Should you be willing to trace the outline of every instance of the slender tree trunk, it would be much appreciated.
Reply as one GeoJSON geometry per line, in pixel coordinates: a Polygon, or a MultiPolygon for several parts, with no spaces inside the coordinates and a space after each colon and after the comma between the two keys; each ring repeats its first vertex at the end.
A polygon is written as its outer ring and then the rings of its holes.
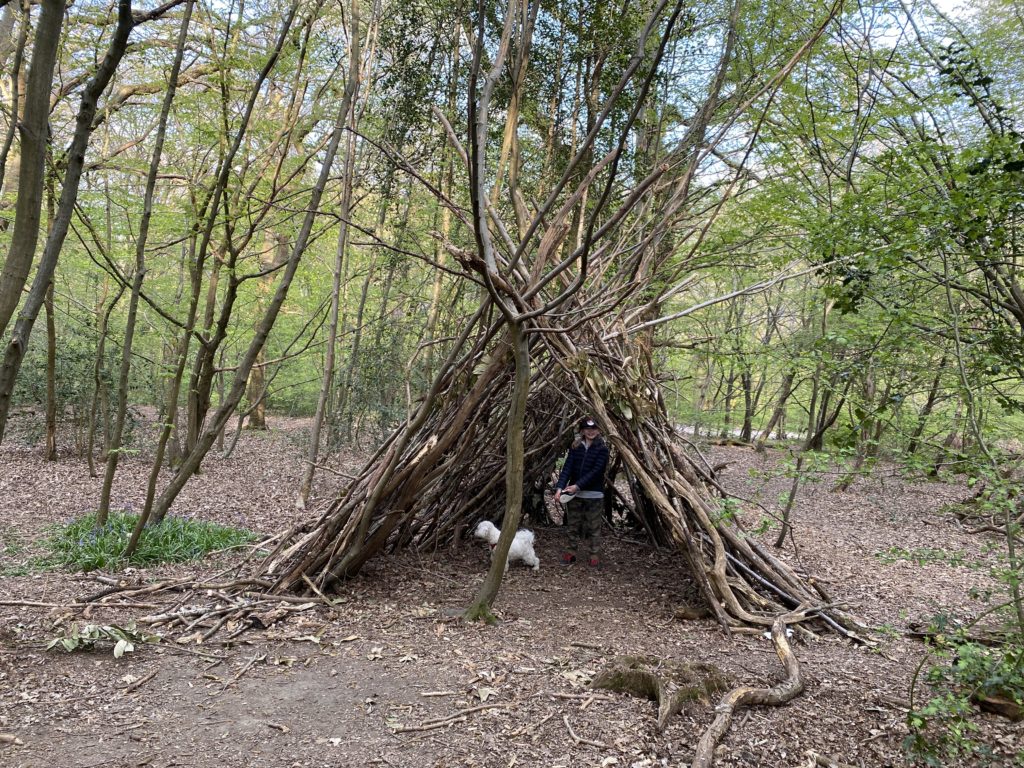
{"type": "Polygon", "coordinates": [[[734,363],[730,362],[728,374],[725,380],[725,392],[723,404],[723,412],[720,435],[723,438],[730,438],[730,432],[736,376],[734,368],[734,363]]]}
{"type": "Polygon", "coordinates": [[[201,329],[199,335],[200,342],[198,346],[189,379],[186,422],[187,426],[184,442],[184,449],[186,453],[193,449],[201,432],[210,404],[210,387],[212,383],[214,349],[210,340],[210,332],[213,326],[219,285],[219,278],[224,260],[223,248],[219,250],[214,259],[206,289],[206,300],[201,329]]]}
{"type": "Polygon", "coordinates": [[[756,447],[757,451],[763,451],[765,443],[774,428],[781,423],[786,404],[793,390],[793,386],[795,378],[795,371],[791,369],[784,374],[780,387],[780,393],[778,398],[772,415],[767,424],[762,430],[757,442],[756,447]]]}
{"type": "Polygon", "coordinates": [[[46,434],[45,457],[48,461],[57,461],[57,455],[57,402],[56,379],[56,333],[54,313],[54,288],[52,280],[45,295],[44,305],[46,321],[47,352],[46,357],[46,407],[45,430],[46,434]]]}
{"type": "Polygon", "coordinates": [[[938,400],[939,391],[944,369],[946,364],[945,355],[940,362],[935,376],[929,389],[929,393],[926,401],[918,415],[916,425],[906,450],[907,456],[913,456],[917,451],[928,420],[938,400]]]}
{"type": "MultiPolygon", "coordinates": [[[[30,5],[26,4],[22,10],[18,38],[15,48],[15,54],[10,68],[11,78],[11,86],[9,123],[0,152],[0,192],[3,191],[6,178],[6,168],[10,150],[19,124],[22,120],[21,107],[21,82],[23,75],[23,61],[30,21],[30,5]]],[[[9,34],[14,20],[14,6],[8,5],[4,10],[4,30],[1,34],[5,37],[9,34]]],[[[6,69],[6,53],[0,62],[0,70],[6,69]]]]}
{"type": "Polygon", "coordinates": [[[500,589],[510,547],[520,521],[522,512],[524,469],[524,427],[526,407],[530,389],[530,358],[529,341],[521,323],[513,322],[508,325],[508,342],[514,361],[514,382],[510,400],[506,435],[505,508],[499,540],[493,551],[489,571],[476,596],[464,614],[466,619],[493,622],[494,618],[490,609],[500,589]]]}
{"type": "MultiPolygon", "coordinates": [[[[60,201],[34,280],[0,364],[0,443],[3,437],[17,375],[28,346],[29,337],[55,271],[59,255],[66,237],[77,200],[87,145],[93,131],[98,100],[108,85],[127,48],[128,37],[134,25],[130,0],[119,0],[117,24],[105,56],[84,90],[77,116],[75,132],[67,155],[68,159],[60,201]]],[[[18,292],[25,279],[13,274],[9,286],[7,268],[17,251],[12,240],[12,247],[0,284],[0,293],[13,287],[18,292]]],[[[6,327],[5,299],[0,295],[0,327],[6,327]]],[[[36,236],[31,236],[31,250],[35,248],[36,236]]],[[[38,227],[38,205],[33,223],[38,227]]],[[[37,38],[44,36],[41,30],[37,30],[37,38]]],[[[18,207],[20,208],[22,194],[20,190],[18,207]]],[[[44,15],[49,4],[44,2],[44,15]]],[[[35,195],[29,189],[24,194],[35,195]]],[[[28,261],[24,265],[27,274],[28,261]]]]}
{"type": "Polygon", "coordinates": [[[339,421],[339,430],[343,430],[343,442],[347,444],[352,441],[352,417],[354,410],[351,404],[353,387],[356,381],[361,349],[363,333],[363,323],[370,285],[374,274],[373,264],[367,266],[367,272],[362,286],[355,319],[353,324],[351,345],[343,379],[338,395],[337,417],[339,421]]]}
{"type": "MultiPolygon", "coordinates": [[[[45,154],[47,146],[47,129],[54,69],[64,15],[64,1],[40,0],[41,12],[37,26],[26,90],[24,117],[20,124],[20,155],[14,229],[0,279],[0,339],[6,333],[11,319],[21,299],[21,293],[29,275],[39,235],[43,200],[45,154]]],[[[2,438],[8,404],[4,392],[0,390],[0,442],[2,438]]],[[[39,303],[49,281],[47,277],[40,289],[39,303]]]]}
{"type": "MultiPolygon", "coordinates": [[[[105,364],[105,347],[108,333],[109,319],[114,309],[124,292],[124,285],[120,286],[116,295],[104,310],[104,305],[107,293],[107,287],[105,283],[103,296],[98,303],[96,311],[98,317],[97,328],[98,340],[93,374],[94,382],[94,389],[91,401],[88,420],[86,454],[91,477],[97,477],[94,455],[95,445],[96,418],[101,396],[106,387],[105,378],[106,369],[105,364]]],[[[107,445],[104,440],[104,452],[107,445]]]]}
{"type": "Polygon", "coordinates": [[[851,380],[847,379],[846,386],[838,398],[838,403],[830,413],[827,406],[830,397],[823,397],[819,413],[815,413],[812,406],[808,433],[800,449],[789,494],[782,515],[782,526],[775,542],[776,549],[782,547],[791,530],[791,513],[794,506],[801,478],[801,473],[806,453],[812,450],[821,450],[813,446],[822,444],[824,435],[828,428],[836,421],[845,401],[847,391],[851,380]]]}
{"type": "MultiPolygon", "coordinates": [[[[311,429],[309,450],[307,462],[296,503],[297,508],[304,509],[308,501],[319,455],[320,437],[333,385],[339,319],[342,278],[348,241],[348,223],[350,218],[356,155],[355,135],[354,131],[347,137],[342,179],[343,185],[339,211],[339,226],[334,265],[329,325],[321,389],[311,429]]],[[[355,122],[353,106],[358,96],[361,68],[360,37],[360,0],[351,0],[349,75],[343,99],[342,111],[343,119],[355,122]]]]}
{"type": "MultiPolygon", "coordinates": [[[[265,350],[261,350],[249,378],[247,390],[247,397],[250,404],[247,429],[261,431],[267,430],[266,413],[266,391],[265,350]]],[[[278,267],[286,261],[288,256],[288,241],[283,235],[268,232],[270,259],[260,267],[278,267]]],[[[258,314],[264,310],[265,296],[273,288],[273,272],[261,279],[257,292],[256,308],[258,314]]]]}
{"type": "MultiPolygon", "coordinates": [[[[136,244],[135,269],[130,294],[117,390],[117,404],[96,520],[97,527],[105,525],[108,517],[111,491],[120,455],[128,401],[128,395],[134,337],[139,302],[146,270],[146,261],[145,257],[152,214],[154,194],[170,110],[174,99],[193,6],[193,2],[189,0],[185,7],[174,58],[159,118],[153,152],[148,170],[143,200],[143,207],[136,244]]],[[[129,540],[130,555],[138,541],[129,540]]]]}
{"type": "Polygon", "coordinates": [[[752,442],[754,407],[752,385],[752,374],[748,368],[741,373],[741,383],[744,400],[744,410],[740,438],[743,441],[748,443],[752,442]]]}
{"type": "Polygon", "coordinates": [[[714,361],[709,354],[706,358],[706,371],[698,391],[696,402],[694,409],[694,422],[693,429],[695,438],[699,438],[703,422],[703,416],[707,402],[712,383],[714,381],[715,367],[714,361]]]}

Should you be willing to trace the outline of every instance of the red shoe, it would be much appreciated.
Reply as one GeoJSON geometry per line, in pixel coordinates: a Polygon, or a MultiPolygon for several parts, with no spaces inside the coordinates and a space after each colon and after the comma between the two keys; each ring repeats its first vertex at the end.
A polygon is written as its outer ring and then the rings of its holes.
{"type": "Polygon", "coordinates": [[[562,555],[561,560],[561,565],[570,565],[576,562],[576,555],[567,552],[562,555]]]}
{"type": "Polygon", "coordinates": [[[588,563],[590,567],[600,567],[600,561],[598,556],[592,555],[589,559],[588,563]]]}

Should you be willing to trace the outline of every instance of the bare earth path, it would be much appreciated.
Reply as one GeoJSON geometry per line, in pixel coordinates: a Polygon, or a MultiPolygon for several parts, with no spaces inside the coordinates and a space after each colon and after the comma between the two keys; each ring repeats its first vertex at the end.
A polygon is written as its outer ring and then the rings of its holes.
{"type": "MultiPolygon", "coordinates": [[[[618,533],[608,534],[603,568],[556,566],[564,539],[558,528],[536,530],[541,571],[512,566],[496,606],[503,620],[493,628],[443,619],[444,610],[466,606],[486,568],[486,555],[474,543],[430,557],[404,554],[374,562],[338,594],[333,608],[319,604],[259,632],[244,633],[231,644],[148,645],[117,660],[106,645],[93,652],[67,654],[42,650],[55,625],[71,618],[62,606],[102,587],[90,575],[55,573],[0,576],[0,733],[16,736],[21,745],[0,744],[0,765],[21,768],[80,768],[107,766],[287,768],[293,766],[688,766],[696,743],[713,716],[713,703],[703,702],[673,718],[664,734],[655,733],[655,705],[625,695],[591,691],[586,682],[613,657],[624,653],[713,662],[742,684],[771,685],[783,675],[770,641],[756,634],[725,637],[709,620],[679,621],[673,611],[692,591],[679,558],[618,533]],[[19,600],[53,604],[37,608],[11,604],[19,600]]],[[[884,467],[843,495],[829,492],[829,482],[807,486],[795,512],[797,556],[790,545],[782,555],[825,580],[830,592],[881,631],[877,648],[866,650],[833,638],[793,640],[808,690],[786,707],[742,710],[716,755],[719,766],[807,766],[810,749],[855,766],[903,766],[904,706],[924,646],[896,631],[943,610],[969,616],[983,609],[967,592],[988,587],[986,539],[964,533],[942,508],[968,495],[962,486],[903,480],[884,467]]],[[[300,517],[291,501],[300,470],[292,423],[269,433],[245,435],[233,459],[210,458],[203,474],[188,486],[174,512],[272,533],[300,517]]],[[[47,465],[33,451],[0,450],[0,572],[11,574],[33,556],[46,524],[79,515],[94,504],[99,488],[78,458],[47,465]]],[[[721,475],[726,487],[773,508],[789,481],[765,475],[784,458],[780,452],[764,458],[740,447],[713,451],[713,460],[731,462],[721,475]]],[[[984,715],[979,720],[1006,763],[1024,743],[1023,727],[984,715]]],[[[121,507],[138,507],[146,462],[126,458],[113,498],[121,507]]],[[[195,564],[125,574],[131,580],[217,572],[240,557],[224,553],[195,564]]],[[[92,622],[126,622],[130,615],[97,608],[92,622]]],[[[743,514],[752,527],[762,512],[750,505],[743,514]]]]}

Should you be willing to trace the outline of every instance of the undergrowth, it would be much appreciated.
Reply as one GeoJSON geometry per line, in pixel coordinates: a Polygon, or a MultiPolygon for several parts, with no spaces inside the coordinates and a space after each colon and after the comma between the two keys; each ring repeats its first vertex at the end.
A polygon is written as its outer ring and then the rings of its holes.
{"type": "Polygon", "coordinates": [[[104,526],[96,527],[96,513],[89,513],[64,525],[55,526],[42,544],[47,553],[33,563],[40,569],[64,568],[75,571],[87,571],[132,565],[141,566],[163,563],[195,560],[209,553],[249,543],[256,538],[252,532],[207,522],[177,517],[168,517],[158,525],[148,526],[144,529],[137,548],[130,558],[124,558],[123,554],[139,515],[112,512],[104,526]]]}

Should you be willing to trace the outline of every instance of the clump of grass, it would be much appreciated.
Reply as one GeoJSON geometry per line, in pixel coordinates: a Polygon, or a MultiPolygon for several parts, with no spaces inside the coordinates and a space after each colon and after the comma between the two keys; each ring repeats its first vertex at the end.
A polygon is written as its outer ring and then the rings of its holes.
{"type": "Polygon", "coordinates": [[[171,562],[183,562],[197,559],[211,552],[245,544],[256,539],[253,532],[185,518],[168,517],[158,525],[145,527],[136,550],[130,558],[125,559],[123,554],[139,515],[112,512],[104,526],[96,527],[96,513],[89,513],[65,525],[55,526],[43,545],[49,553],[39,561],[39,566],[84,571],[131,565],[143,566],[171,562]]]}

